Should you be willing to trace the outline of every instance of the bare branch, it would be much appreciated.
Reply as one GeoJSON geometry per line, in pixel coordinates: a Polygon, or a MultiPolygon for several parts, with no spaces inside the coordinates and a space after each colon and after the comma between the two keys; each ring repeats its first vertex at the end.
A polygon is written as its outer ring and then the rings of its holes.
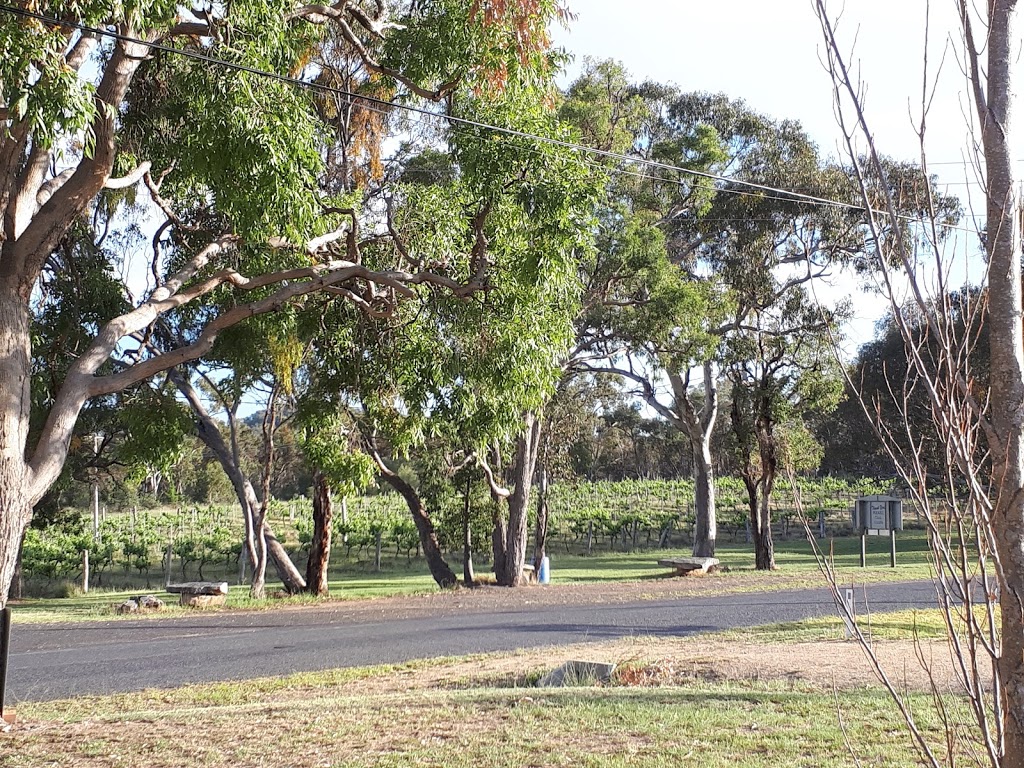
{"type": "Polygon", "coordinates": [[[103,189],[114,190],[128,188],[133,186],[143,179],[144,176],[148,175],[152,164],[148,161],[145,161],[127,175],[117,178],[109,178],[104,182],[103,189]]]}
{"type": "Polygon", "coordinates": [[[496,480],[492,469],[484,457],[477,455],[476,457],[477,463],[483,472],[492,496],[496,499],[507,499],[512,495],[512,491],[498,484],[496,480]]]}

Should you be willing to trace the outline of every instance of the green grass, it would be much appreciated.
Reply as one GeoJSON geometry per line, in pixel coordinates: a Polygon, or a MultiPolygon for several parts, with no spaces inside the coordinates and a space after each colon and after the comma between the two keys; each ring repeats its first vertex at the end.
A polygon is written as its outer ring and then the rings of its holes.
{"type": "MultiPolygon", "coordinates": [[[[858,618],[863,633],[874,640],[888,640],[941,639],[946,637],[946,626],[940,611],[936,609],[925,609],[869,614],[858,618]]],[[[845,626],[843,620],[837,615],[790,622],[785,622],[716,633],[716,636],[771,644],[841,639],[845,637],[845,626]]]]}
{"type": "MultiPolygon", "coordinates": [[[[823,586],[809,543],[796,539],[776,542],[776,557],[780,570],[770,573],[755,571],[750,544],[719,544],[718,557],[729,571],[706,580],[701,587],[709,592],[750,591],[823,586]]],[[[842,579],[858,583],[925,578],[931,577],[925,532],[909,530],[897,535],[897,569],[888,567],[888,538],[868,538],[868,568],[859,568],[859,539],[855,537],[821,541],[823,548],[834,555],[835,566],[842,579]]],[[[572,584],[657,581],[671,576],[669,570],[657,564],[657,559],[690,554],[688,550],[651,550],[629,553],[596,553],[590,556],[551,552],[553,584],[572,584]]],[[[372,572],[367,564],[344,563],[332,570],[331,592],[333,599],[344,600],[423,594],[437,591],[423,561],[387,560],[381,573],[372,572]]],[[[152,588],[95,589],[87,595],[78,594],[67,598],[27,599],[14,604],[15,622],[28,623],[114,619],[113,607],[129,597],[149,592],[163,595],[162,581],[155,579],[152,588]]],[[[251,601],[246,587],[232,586],[228,598],[228,607],[256,610],[281,606],[280,600],[251,601]]],[[[171,595],[167,611],[150,615],[173,615],[179,611],[171,595]]],[[[314,598],[290,597],[288,604],[315,602],[314,598]]],[[[271,593],[280,586],[270,581],[267,589],[271,593]]]]}
{"type": "MultiPolygon", "coordinates": [[[[142,588],[126,589],[99,589],[65,598],[43,598],[22,600],[12,603],[15,623],[53,623],[57,622],[164,617],[192,613],[191,609],[180,608],[176,601],[178,596],[166,594],[162,585],[155,585],[150,589],[142,588]],[[166,608],[157,613],[118,615],[113,611],[116,606],[131,597],[151,593],[165,600],[166,608]]],[[[331,582],[332,593],[336,599],[352,600],[401,595],[425,594],[436,591],[436,586],[428,573],[362,574],[331,582]]],[[[248,587],[244,585],[230,585],[227,603],[228,608],[250,610],[268,610],[283,605],[321,604],[323,600],[301,595],[289,597],[286,603],[275,599],[253,600],[249,595],[248,587]]],[[[267,590],[271,592],[281,587],[271,582],[267,590]]]]}
{"type": "MultiPolygon", "coordinates": [[[[849,579],[860,581],[905,580],[931,577],[927,536],[923,530],[908,530],[897,534],[897,566],[894,570],[889,564],[889,539],[885,537],[868,537],[866,567],[860,568],[860,538],[853,537],[819,540],[818,545],[834,562],[837,571],[849,579]]],[[[588,557],[562,554],[556,551],[551,553],[553,579],[560,583],[623,581],[662,578],[667,570],[656,563],[658,559],[690,555],[690,550],[670,550],[652,549],[643,552],[623,553],[596,553],[588,557]]],[[[780,573],[808,574],[817,577],[819,572],[810,544],[803,538],[776,542],[776,560],[780,573]]],[[[756,574],[752,546],[747,544],[719,543],[715,553],[730,573],[756,574]]],[[[769,582],[772,574],[763,574],[769,582]]]]}
{"type": "MultiPolygon", "coordinates": [[[[945,639],[947,635],[946,621],[939,608],[865,614],[858,617],[858,624],[867,638],[874,641],[885,640],[926,640],[945,639]]],[[[845,625],[839,615],[794,621],[720,632],[716,636],[769,644],[841,639],[845,637],[845,625]]],[[[985,609],[979,605],[975,610],[980,624],[984,626],[985,609]]],[[[955,618],[953,626],[962,627],[962,622],[955,618]]]]}

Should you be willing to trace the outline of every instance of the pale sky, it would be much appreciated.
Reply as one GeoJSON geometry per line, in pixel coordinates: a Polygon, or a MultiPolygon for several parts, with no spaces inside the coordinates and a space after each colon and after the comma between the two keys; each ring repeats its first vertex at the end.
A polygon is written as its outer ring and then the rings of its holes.
{"type": "MultiPolygon", "coordinates": [[[[570,9],[578,15],[568,30],[555,30],[555,43],[574,54],[576,71],[585,56],[620,60],[635,79],[671,82],[686,90],[720,92],[739,98],[772,117],[798,119],[826,157],[846,157],[833,107],[831,82],[819,58],[823,36],[810,0],[722,0],[716,3],[690,0],[570,0],[570,9]]],[[[866,88],[867,118],[880,152],[904,160],[920,160],[920,147],[913,124],[921,116],[926,0],[847,0],[845,4],[833,1],[829,5],[843,13],[838,32],[842,44],[854,51],[849,61],[857,66],[866,88]]],[[[931,81],[946,52],[928,121],[927,142],[929,169],[938,175],[946,190],[965,200],[972,189],[978,206],[977,177],[962,163],[968,152],[966,83],[956,56],[959,29],[954,0],[932,1],[928,50],[931,81]]],[[[848,331],[852,341],[866,342],[883,307],[875,301],[857,301],[857,318],[848,331]]],[[[976,238],[963,234],[957,250],[965,255],[960,272],[977,277],[977,262],[965,256],[978,250],[976,238]]]]}
{"type": "MultiPolygon", "coordinates": [[[[568,31],[556,29],[555,42],[575,54],[578,63],[585,56],[620,60],[635,78],[672,82],[684,89],[718,92],[742,98],[759,110],[780,118],[798,118],[826,154],[837,155],[840,134],[833,114],[830,81],[819,59],[822,35],[810,0],[723,0],[719,3],[653,0],[570,0],[570,9],[578,15],[568,31]]],[[[838,34],[847,45],[857,39],[853,61],[859,63],[867,91],[868,118],[885,153],[914,160],[920,155],[909,115],[919,118],[922,88],[922,58],[926,0],[847,0],[838,34]]],[[[961,108],[964,81],[951,50],[944,65],[940,92],[931,117],[934,161],[959,161],[967,132],[961,108]]],[[[934,0],[931,12],[930,69],[935,71],[950,33],[957,34],[954,0],[934,0]]]]}

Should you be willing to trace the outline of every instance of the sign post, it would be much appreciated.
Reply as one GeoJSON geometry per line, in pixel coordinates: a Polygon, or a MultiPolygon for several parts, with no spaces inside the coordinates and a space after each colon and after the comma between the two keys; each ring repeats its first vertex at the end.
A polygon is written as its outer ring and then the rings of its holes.
{"type": "Polygon", "coordinates": [[[861,567],[866,567],[866,536],[890,536],[890,567],[896,568],[895,544],[896,530],[903,530],[902,511],[902,500],[896,497],[879,495],[858,498],[851,512],[851,516],[854,529],[859,531],[861,535],[860,557],[861,567]]]}
{"type": "Polygon", "coordinates": [[[846,639],[852,638],[855,634],[855,600],[853,587],[849,587],[844,589],[843,599],[845,610],[841,611],[846,630],[846,639]]]}

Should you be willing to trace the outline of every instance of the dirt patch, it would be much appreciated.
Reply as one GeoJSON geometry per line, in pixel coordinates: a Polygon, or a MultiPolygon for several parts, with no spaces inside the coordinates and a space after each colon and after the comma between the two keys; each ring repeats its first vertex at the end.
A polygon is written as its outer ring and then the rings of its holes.
{"type": "MultiPolygon", "coordinates": [[[[571,659],[599,660],[619,664],[615,684],[650,686],[655,685],[684,685],[699,680],[715,682],[728,681],[782,682],[803,688],[848,690],[881,685],[866,653],[857,643],[835,640],[774,644],[744,642],[705,637],[673,639],[639,638],[520,651],[510,655],[489,656],[422,669],[405,671],[354,681],[346,686],[353,692],[366,693],[402,689],[530,686],[539,675],[571,659]]],[[[947,645],[944,641],[906,641],[878,641],[873,649],[882,667],[900,690],[928,692],[933,680],[941,692],[960,691],[947,645]]]]}

